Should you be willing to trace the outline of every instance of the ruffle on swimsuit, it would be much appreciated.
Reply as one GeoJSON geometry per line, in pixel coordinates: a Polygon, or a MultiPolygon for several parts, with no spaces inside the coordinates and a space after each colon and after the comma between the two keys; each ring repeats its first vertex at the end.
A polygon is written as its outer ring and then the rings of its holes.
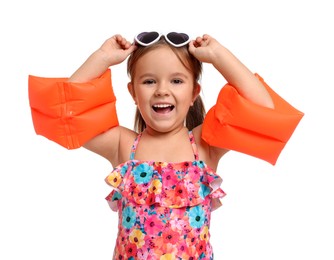
{"type": "MultiPolygon", "coordinates": [[[[192,143],[196,160],[187,162],[174,163],[147,161],[139,161],[133,159],[136,146],[140,140],[141,134],[139,134],[133,146],[132,159],[115,167],[111,173],[105,179],[107,183],[115,189],[106,198],[112,210],[117,211],[117,202],[123,197],[139,205],[149,205],[158,204],[162,207],[177,208],[193,206],[198,205],[203,203],[207,196],[212,199],[212,211],[221,205],[220,198],[224,197],[225,193],[220,187],[222,180],[213,170],[202,161],[198,160],[197,147],[192,143]]],[[[190,140],[193,140],[192,132],[189,132],[190,140]]]]}

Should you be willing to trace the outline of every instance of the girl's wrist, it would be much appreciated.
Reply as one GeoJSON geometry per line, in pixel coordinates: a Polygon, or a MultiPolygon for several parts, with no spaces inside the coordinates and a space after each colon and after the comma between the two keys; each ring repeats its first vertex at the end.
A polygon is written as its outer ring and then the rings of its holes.
{"type": "Polygon", "coordinates": [[[107,53],[103,50],[102,49],[98,49],[93,53],[94,59],[96,62],[101,63],[101,65],[105,67],[106,69],[115,64],[112,63],[112,57],[107,53]]]}

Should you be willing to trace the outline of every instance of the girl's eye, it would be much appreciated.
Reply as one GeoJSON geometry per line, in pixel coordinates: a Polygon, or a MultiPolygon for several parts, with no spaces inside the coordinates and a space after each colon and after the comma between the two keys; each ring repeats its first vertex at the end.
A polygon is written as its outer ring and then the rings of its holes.
{"type": "Polygon", "coordinates": [[[180,79],[173,79],[172,82],[174,84],[181,84],[184,82],[180,79]]]}
{"type": "Polygon", "coordinates": [[[148,80],[144,80],[143,84],[148,84],[146,85],[153,84],[155,83],[155,81],[151,79],[146,79],[148,80]]]}

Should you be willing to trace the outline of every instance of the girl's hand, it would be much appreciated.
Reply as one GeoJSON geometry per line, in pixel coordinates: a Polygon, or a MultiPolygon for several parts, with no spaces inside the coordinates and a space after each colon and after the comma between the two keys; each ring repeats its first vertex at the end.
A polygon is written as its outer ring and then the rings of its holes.
{"type": "Polygon", "coordinates": [[[77,70],[70,78],[69,81],[76,82],[86,82],[93,79],[98,77],[104,73],[110,66],[118,64],[124,61],[137,47],[129,42],[125,38],[118,34],[106,40],[101,46],[101,47],[88,57],[88,58],[77,70]]]}
{"type": "Polygon", "coordinates": [[[219,49],[223,47],[217,40],[205,33],[202,37],[198,37],[194,40],[189,43],[189,52],[199,60],[199,61],[207,63],[214,63],[216,57],[216,53],[220,50],[219,49]]]}
{"type": "Polygon", "coordinates": [[[106,40],[98,50],[101,54],[105,62],[110,66],[118,64],[124,61],[124,60],[138,47],[133,44],[132,44],[119,34],[117,34],[106,40]]]}

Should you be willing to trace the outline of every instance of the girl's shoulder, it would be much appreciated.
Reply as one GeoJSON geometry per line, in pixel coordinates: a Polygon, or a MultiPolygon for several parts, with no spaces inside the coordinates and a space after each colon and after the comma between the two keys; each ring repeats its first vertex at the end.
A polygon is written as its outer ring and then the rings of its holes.
{"type": "Polygon", "coordinates": [[[211,146],[202,139],[202,125],[199,125],[192,130],[193,134],[197,147],[199,155],[199,158],[207,163],[207,165],[211,168],[216,171],[218,166],[218,164],[223,155],[224,155],[230,150],[211,146]]]}
{"type": "Polygon", "coordinates": [[[134,141],[138,134],[134,131],[125,127],[121,126],[116,126],[104,132],[93,138],[83,146],[87,149],[107,159],[113,165],[117,165],[124,161],[128,159],[130,155],[132,145],[133,145],[134,141]]]}

